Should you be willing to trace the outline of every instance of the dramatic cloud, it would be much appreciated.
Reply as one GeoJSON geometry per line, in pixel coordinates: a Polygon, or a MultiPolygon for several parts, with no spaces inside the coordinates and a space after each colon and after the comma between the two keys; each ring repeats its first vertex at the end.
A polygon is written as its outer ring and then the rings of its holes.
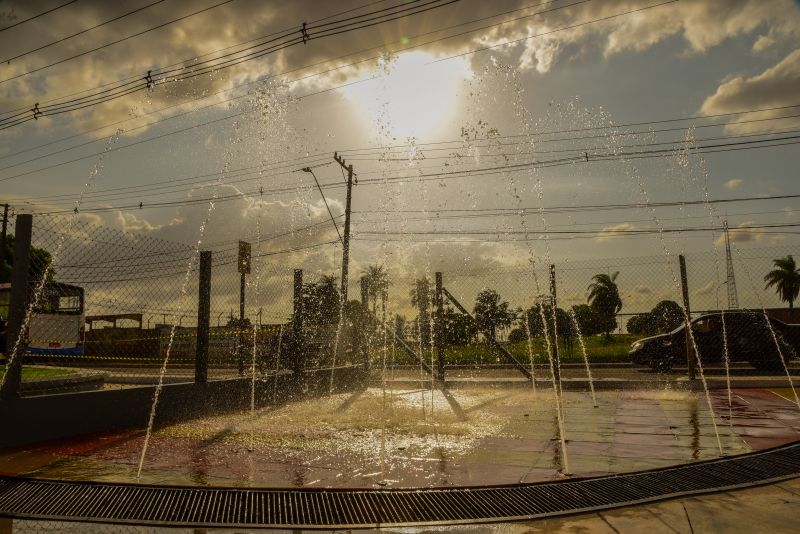
{"type": "MultiPolygon", "coordinates": [[[[214,74],[196,77],[184,82],[172,82],[69,115],[73,125],[92,128],[124,120],[127,130],[180,111],[222,102],[247,90],[250,85],[231,90],[260,78],[294,71],[290,78],[301,78],[313,73],[322,74],[303,83],[322,88],[347,82],[374,68],[381,44],[395,53],[411,46],[439,57],[512,42],[493,51],[524,71],[550,72],[561,58],[575,57],[597,48],[607,56],[631,50],[642,51],[673,36],[682,36],[690,53],[701,53],[731,38],[753,34],[766,27],[768,32],[754,37],[753,50],[759,53],[796,38],[800,29],[800,12],[790,0],[682,2],[641,10],[651,4],[638,0],[618,0],[529,6],[524,0],[507,0],[454,5],[338,37],[313,39],[306,44],[287,48],[214,74]],[[346,54],[342,60],[325,63],[346,54]]],[[[299,29],[302,22],[358,7],[355,1],[324,5],[310,0],[285,3],[239,0],[47,69],[2,83],[0,111],[23,108],[125,78],[142,78],[148,70],[176,66],[188,66],[227,53],[247,50],[237,43],[257,44],[274,31],[299,29]]],[[[208,0],[198,3],[166,2],[4,65],[0,79],[8,79],[216,4],[208,0]]],[[[108,20],[123,13],[119,3],[88,0],[63,9],[36,24],[35,33],[13,28],[0,37],[3,60],[108,20]]],[[[0,2],[0,15],[25,17],[50,7],[45,1],[0,2]]],[[[38,128],[57,127],[69,119],[40,119],[38,128]]],[[[468,56],[477,65],[486,64],[488,54],[468,56]]]]}
{"type": "MultiPolygon", "coordinates": [[[[719,114],[754,109],[776,108],[796,105],[800,86],[800,47],[789,54],[774,66],[753,77],[737,76],[724,82],[717,88],[716,92],[705,100],[700,111],[706,114],[719,114]]],[[[770,129],[780,129],[796,127],[800,124],[796,111],[784,109],[775,110],[741,115],[727,125],[726,130],[731,133],[748,133],[770,129]],[[785,119],[768,121],[764,120],[790,115],[785,119]],[[746,123],[754,119],[760,121],[746,123]]]]}

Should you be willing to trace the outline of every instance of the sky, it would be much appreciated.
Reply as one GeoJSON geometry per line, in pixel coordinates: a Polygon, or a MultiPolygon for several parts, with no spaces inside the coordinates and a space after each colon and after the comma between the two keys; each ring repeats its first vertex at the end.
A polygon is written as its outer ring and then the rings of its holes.
{"type": "MultiPolygon", "coordinates": [[[[341,250],[328,210],[342,229],[345,187],[335,151],[354,167],[351,267],[354,278],[367,264],[385,264],[396,280],[410,280],[439,270],[456,275],[493,273],[508,295],[536,295],[530,282],[504,281],[533,261],[538,268],[554,262],[575,267],[563,297],[574,304],[585,299],[585,286],[596,269],[623,271],[619,280],[630,309],[643,309],[674,292],[671,268],[652,280],[643,266],[628,274],[617,265],[643,265],[634,258],[673,260],[675,253],[693,254],[709,262],[694,286],[709,307],[718,296],[723,218],[729,222],[736,258],[743,263],[739,287],[759,285],[771,258],[797,250],[798,198],[767,198],[799,194],[797,138],[800,125],[800,3],[788,0],[716,0],[416,1],[269,2],[252,0],[141,0],[125,2],[0,1],[0,200],[53,225],[96,224],[119,232],[230,253],[238,239],[252,241],[267,273],[301,267],[314,274],[339,274],[341,250]],[[662,207],[607,207],[648,202],[662,207]]],[[[467,301],[488,281],[478,275],[460,285],[467,301]]],[[[280,299],[287,295],[285,276],[263,281],[280,299]]],[[[185,268],[178,261],[170,275],[178,283],[185,268]]]]}

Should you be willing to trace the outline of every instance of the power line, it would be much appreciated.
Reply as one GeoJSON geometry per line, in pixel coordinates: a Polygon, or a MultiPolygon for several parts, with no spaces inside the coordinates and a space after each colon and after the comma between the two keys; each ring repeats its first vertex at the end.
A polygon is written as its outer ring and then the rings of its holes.
{"type": "Polygon", "coordinates": [[[98,51],[161,28],[211,10],[234,1],[235,0],[223,0],[223,1],[213,5],[186,15],[136,33],[106,44],[57,61],[5,79],[0,80],[0,84],[32,74],[46,69],[98,51]]]}
{"type": "MultiPolygon", "coordinates": [[[[498,166],[460,171],[453,171],[421,174],[416,176],[400,176],[371,179],[360,179],[360,185],[383,185],[387,183],[414,182],[475,177],[525,171],[536,168],[549,168],[559,166],[621,160],[673,156],[670,150],[652,150],[646,151],[611,153],[601,155],[593,154],[591,158],[585,160],[583,156],[544,161],[535,161],[519,164],[498,166]]],[[[784,143],[755,146],[738,146],[749,142],[741,142],[718,145],[710,145],[697,147],[692,150],[693,153],[707,153],[735,151],[799,144],[798,139],[784,143]],[[731,147],[713,149],[713,147],[731,147]]],[[[219,196],[214,198],[203,198],[175,201],[166,201],[147,204],[148,209],[159,207],[172,207],[205,203],[210,201],[223,202],[241,198],[246,194],[241,191],[235,194],[219,196]]],[[[144,207],[140,204],[82,209],[83,213],[94,213],[144,207]]],[[[277,194],[296,191],[298,187],[294,186],[259,191],[260,194],[277,194]]],[[[336,182],[320,185],[324,188],[342,188],[343,184],[336,182]]],[[[43,212],[47,214],[66,213],[68,210],[53,212],[43,212]]],[[[793,139],[800,136],[792,136],[787,139],[793,139]]]]}
{"type": "Polygon", "coordinates": [[[67,6],[73,4],[79,0],[71,0],[66,2],[48,10],[35,15],[23,20],[2,28],[0,28],[0,32],[13,28],[48,14],[67,6]]]}
{"type": "Polygon", "coordinates": [[[103,26],[122,19],[131,15],[147,9],[166,0],[156,0],[156,1],[103,22],[91,27],[57,40],[22,53],[2,61],[10,64],[11,61],[42,50],[49,47],[86,33],[103,26]]]}
{"type": "MultiPolygon", "coordinates": [[[[34,147],[8,154],[4,156],[0,156],[0,160],[44,147],[112,127],[114,127],[134,119],[127,119],[103,126],[91,129],[34,147]]],[[[406,39],[402,39],[387,44],[360,50],[356,52],[343,55],[331,60],[326,60],[312,64],[309,64],[280,73],[279,75],[284,75],[309,68],[314,67],[352,56],[379,49],[383,49],[389,46],[400,43],[405,43],[406,39]]],[[[168,120],[193,113],[242,98],[241,96],[228,99],[199,108],[154,121],[150,123],[128,130],[132,131],[168,120]]],[[[507,12],[502,12],[501,14],[493,15],[440,29],[416,35],[409,39],[416,39],[428,35],[441,32],[450,29],[501,16],[507,12]]],[[[233,86],[231,89],[222,90],[207,96],[190,100],[190,102],[194,102],[207,99],[240,88],[261,82],[264,79],[260,79],[233,86]]],[[[367,59],[319,72],[315,74],[300,78],[288,83],[293,83],[310,77],[328,73],[332,71],[353,66],[363,62],[378,58],[380,56],[374,56],[367,59]]],[[[368,4],[314,21],[312,22],[317,22],[335,17],[367,6],[376,4],[387,0],[381,0],[368,4]]],[[[450,37],[445,37],[436,40],[407,47],[398,51],[406,51],[440,41],[448,39],[450,37]]],[[[163,107],[143,115],[160,113],[169,109],[182,106],[186,102],[163,107]]],[[[202,57],[259,40],[260,38],[236,45],[212,52],[200,57],[202,57]]],[[[26,106],[15,110],[11,110],[7,112],[0,112],[0,115],[21,111],[26,113],[30,111],[26,106]]],[[[554,9],[541,11],[529,16],[533,16],[555,10],[570,7],[575,4],[571,4],[554,9]]],[[[84,90],[47,101],[45,103],[66,98],[89,90],[84,90]]],[[[530,5],[520,9],[529,9],[540,5],[547,4],[547,2],[543,2],[538,4],[530,5]]],[[[490,26],[490,27],[502,25],[519,19],[512,19],[490,26]]],[[[136,76],[117,81],[122,82],[139,79],[136,76]]],[[[186,63],[186,61],[182,61],[168,66],[167,68],[186,63]]],[[[111,82],[100,87],[111,85],[118,82],[111,82]]],[[[89,143],[83,143],[74,147],[84,146],[89,143]]],[[[472,31],[478,31],[485,28],[483,27],[472,31]]]]}
{"type": "MultiPolygon", "coordinates": [[[[713,226],[701,227],[693,226],[691,227],[654,228],[646,228],[638,229],[634,228],[611,230],[607,229],[595,230],[557,230],[549,229],[536,232],[529,229],[520,230],[502,229],[468,229],[448,230],[444,229],[428,230],[373,231],[369,230],[357,232],[358,235],[485,235],[522,235],[529,236],[535,233],[537,241],[541,235],[556,234],[576,235],[589,234],[604,237],[613,237],[627,235],[667,233],[696,232],[723,231],[723,226],[713,226]]],[[[750,225],[740,225],[734,229],[740,231],[774,228],[791,228],[800,227],[800,223],[776,223],[774,224],[750,225]]]]}
{"type": "MultiPolygon", "coordinates": [[[[125,149],[132,146],[135,146],[166,137],[173,134],[193,129],[199,125],[195,125],[176,131],[170,132],[124,145],[115,147],[108,151],[98,152],[85,156],[53,164],[48,166],[1,178],[0,182],[14,179],[75,162],[93,158],[107,153],[125,149]]],[[[753,136],[758,135],[772,135],[777,132],[766,131],[759,134],[748,134],[741,136],[727,136],[719,137],[716,139],[724,139],[753,136]]],[[[141,189],[149,187],[146,185],[140,186],[130,186],[119,188],[106,189],[102,191],[141,189]]],[[[766,108],[754,110],[745,110],[727,114],[747,114],[770,110],[772,108],[766,108]]],[[[65,195],[38,197],[36,199],[43,199],[70,198],[74,195],[65,195]]],[[[367,150],[374,150],[371,148],[345,150],[343,152],[347,154],[352,154],[358,152],[362,153],[367,150]]],[[[205,178],[218,175],[219,173],[215,173],[188,178],[184,180],[169,180],[172,181],[183,181],[190,180],[194,178],[205,178]]],[[[757,122],[765,120],[774,120],[786,117],[779,117],[771,119],[757,119],[742,121],[738,121],[742,123],[757,122]]],[[[552,130],[554,131],[540,133],[540,135],[547,135],[567,132],[567,130],[552,130]]],[[[623,128],[629,125],[637,125],[648,124],[641,122],[617,125],[613,128],[623,128]]],[[[554,141],[568,141],[581,138],[561,138],[553,140],[546,140],[543,142],[554,141]]],[[[653,122],[674,122],[682,119],[661,119],[653,122]]],[[[223,117],[210,122],[212,123],[219,122],[227,119],[223,117]]],[[[502,138],[518,138],[518,135],[502,136],[502,138]]],[[[289,161],[308,161],[305,157],[289,161]]],[[[250,168],[235,169],[234,172],[241,170],[259,168],[257,167],[248,167],[250,168]]],[[[437,145],[445,143],[453,143],[458,141],[444,142],[431,143],[437,145]]],[[[160,179],[155,181],[161,185],[164,179],[160,179]]],[[[605,137],[612,134],[604,134],[601,136],[592,136],[595,137],[605,137]]],[[[686,141],[675,141],[674,143],[684,144],[686,141]]],[[[93,198],[98,192],[95,192],[88,195],[93,198]]],[[[635,145],[622,145],[622,148],[634,146],[635,145]]],[[[605,128],[612,128],[608,126],[594,128],[594,129],[605,128]]],[[[163,185],[155,188],[158,189],[164,189],[163,185]]],[[[583,152],[587,149],[574,149],[583,152]]],[[[530,154],[534,152],[524,152],[523,154],[530,154]]],[[[434,147],[432,150],[443,150],[434,147]]],[[[796,130],[788,130],[785,132],[793,132],[796,130]]],[[[798,107],[798,105],[794,105],[789,107],[798,107]]],[[[697,127],[709,126],[707,125],[701,125],[697,127]]],[[[792,115],[788,117],[793,117],[796,115],[792,115]]]]}
{"type": "MultiPolygon", "coordinates": [[[[265,36],[261,36],[244,42],[211,51],[191,59],[185,59],[171,64],[164,67],[164,69],[170,68],[203,58],[241,46],[252,43],[271,36],[284,32],[289,28],[265,36]]],[[[136,75],[114,81],[109,82],[93,88],[77,91],[49,99],[39,101],[42,103],[49,103],[63,100],[84,93],[119,83],[126,82],[131,80],[140,79],[139,75],[136,75]]],[[[387,0],[377,0],[348,10],[340,12],[310,22],[318,22],[332,18],[373,5],[389,1],[387,0]]],[[[0,112],[0,116],[17,111],[24,111],[28,108],[24,106],[21,108],[0,112]]],[[[159,112],[169,108],[162,108],[151,113],[159,112]]],[[[119,123],[99,127],[101,128],[110,127],[119,123]]],[[[97,129],[93,129],[83,133],[88,133],[97,129]]],[[[204,97],[196,100],[201,100],[208,97],[204,97]]],[[[126,122],[132,119],[126,119],[126,122]]]]}
{"type": "MultiPolygon", "coordinates": [[[[285,31],[283,35],[266,41],[255,46],[244,56],[197,69],[198,65],[217,62],[221,59],[246,52],[242,50],[220,57],[167,71],[157,72],[150,70],[143,79],[130,81],[95,94],[50,106],[34,106],[32,116],[18,117],[22,112],[0,120],[6,122],[0,130],[15,126],[42,116],[56,115],[86,108],[145,89],[149,89],[163,82],[180,82],[202,75],[220,71],[245,62],[253,60],[289,47],[305,43],[310,40],[333,36],[378,25],[446,6],[461,0],[431,0],[418,6],[405,7],[400,5],[357,16],[309,27],[304,23],[301,35],[273,45],[261,50],[256,49],[288,37],[298,31],[285,31]],[[339,26],[316,31],[320,28],[334,24],[339,26]],[[382,13],[377,16],[369,18],[363,18],[376,13],[382,13]],[[110,93],[105,96],[97,96],[103,93],[110,93]],[[178,77],[177,72],[185,73],[178,77]]],[[[0,84],[43,69],[118,43],[232,1],[226,0],[219,4],[94,49],[8,79],[0,80],[0,84]]],[[[423,0],[410,0],[414,3],[423,0]]]]}
{"type": "MultiPolygon", "coordinates": [[[[154,191],[163,191],[174,186],[164,184],[164,179],[156,179],[155,183],[162,184],[155,187],[145,184],[138,186],[127,186],[96,191],[86,194],[84,198],[95,199],[103,193],[122,190],[130,192],[141,191],[148,191],[143,195],[129,196],[121,195],[125,198],[144,198],[158,194],[154,191]]],[[[287,165],[269,168],[260,166],[254,166],[235,169],[225,174],[230,177],[247,176],[256,172],[234,174],[240,171],[258,169],[257,174],[262,177],[262,171],[285,168],[287,165]]],[[[697,140],[698,142],[711,140],[730,139],[745,137],[753,137],[757,135],[773,135],[781,132],[763,132],[765,133],[715,137],[697,140]]],[[[308,156],[308,157],[282,161],[281,163],[305,162],[310,161],[310,166],[316,166],[320,161],[324,161],[323,157],[308,156]]],[[[488,154],[489,157],[506,156],[515,157],[537,153],[543,153],[560,152],[557,150],[549,151],[532,151],[504,154],[488,154]]],[[[34,198],[39,201],[74,198],[74,194],[64,194],[39,197],[34,198]]],[[[192,181],[196,178],[208,178],[222,173],[216,172],[187,178],[167,181],[171,183],[192,181]]],[[[660,145],[668,143],[650,143],[652,144],[622,145],[617,148],[625,148],[660,145]]],[[[179,188],[168,192],[181,192],[191,190],[194,186],[187,188],[179,188]]],[[[572,149],[568,152],[578,152],[585,154],[586,148],[572,149]]],[[[114,194],[103,196],[106,201],[120,196],[114,194]]],[[[794,133],[799,130],[788,130],[783,133],[794,133]]],[[[672,142],[685,145],[685,140],[672,142]]],[[[271,177],[288,173],[278,173],[269,175],[271,177]]],[[[111,150],[121,149],[129,145],[124,145],[111,150]]],[[[250,180],[236,180],[235,183],[250,180]]],[[[7,177],[0,180],[1,181],[13,178],[7,177]]],[[[54,165],[55,167],[65,163],[54,165]]],[[[568,139],[560,139],[563,141],[568,139]]],[[[383,161],[379,159],[375,161],[383,161]]]]}

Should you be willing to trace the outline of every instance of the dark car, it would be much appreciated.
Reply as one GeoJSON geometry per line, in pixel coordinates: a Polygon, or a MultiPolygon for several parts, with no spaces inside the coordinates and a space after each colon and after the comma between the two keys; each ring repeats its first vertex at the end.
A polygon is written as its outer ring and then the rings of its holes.
{"type": "MultiPolygon", "coordinates": [[[[726,348],[731,361],[746,361],[760,371],[773,371],[783,369],[782,354],[786,361],[796,357],[800,348],[800,325],[788,324],[773,318],[767,318],[762,311],[739,310],[705,314],[691,322],[694,340],[703,363],[723,362],[726,348]]],[[[646,365],[659,372],[666,372],[677,364],[686,363],[686,341],[685,324],[669,333],[641,339],[632,344],[629,353],[632,362],[639,365],[646,365]]]]}

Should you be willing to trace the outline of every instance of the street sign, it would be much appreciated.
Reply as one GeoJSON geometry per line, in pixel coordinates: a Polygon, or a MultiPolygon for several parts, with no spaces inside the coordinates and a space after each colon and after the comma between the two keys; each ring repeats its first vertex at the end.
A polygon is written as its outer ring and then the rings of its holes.
{"type": "Polygon", "coordinates": [[[238,271],[242,274],[250,274],[251,254],[251,244],[243,241],[239,241],[238,258],[238,271]]]}

